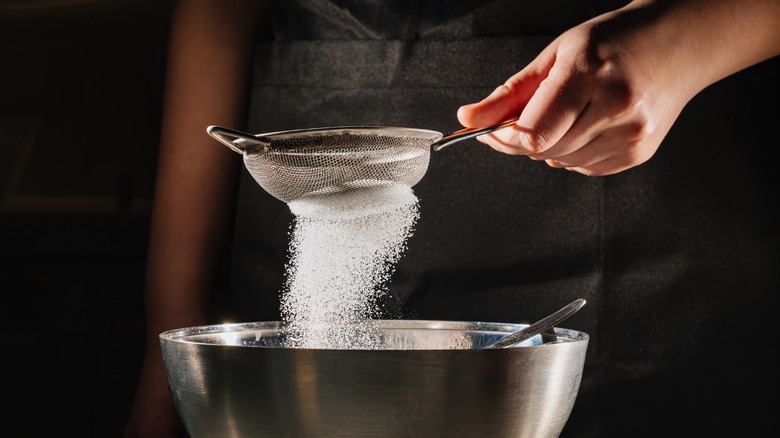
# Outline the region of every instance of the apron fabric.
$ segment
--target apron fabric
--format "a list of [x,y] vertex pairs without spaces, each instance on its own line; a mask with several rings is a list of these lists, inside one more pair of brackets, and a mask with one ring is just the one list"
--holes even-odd
[[[588,304],[562,325],[591,335],[580,392],[562,437],[648,436],[708,436],[768,430],[773,415],[756,394],[772,395],[777,381],[764,354],[777,317],[776,298],[779,291],[776,192],[766,180],[770,163],[755,162],[744,151],[778,144],[763,126],[771,126],[772,114],[746,114],[768,92],[778,93],[774,80],[779,62],[771,60],[709,87],[690,103],[649,163],[609,177],[586,177],[521,157],[501,154],[472,139],[432,153],[426,176],[413,189],[420,201],[420,219],[394,274],[384,304],[390,318],[512,322],[529,323],[580,297]],[[412,127],[449,133],[461,128],[455,116],[458,106],[480,100],[522,68],[563,30],[622,3],[582,1],[403,2],[276,1],[274,15],[275,41],[257,46],[248,131],[259,133],[291,129],[351,125]],[[234,321],[278,320],[292,215],[287,206],[269,195],[244,171],[240,188],[231,262],[231,294]]]

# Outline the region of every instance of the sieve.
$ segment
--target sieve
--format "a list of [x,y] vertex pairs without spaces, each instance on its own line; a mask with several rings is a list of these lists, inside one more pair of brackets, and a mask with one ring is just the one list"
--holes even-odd
[[488,133],[515,124],[517,117],[487,128],[466,128],[447,135],[431,130],[396,127],[366,126],[346,126],[300,129],[258,134],[251,134],[233,129],[212,125],[207,128],[208,134],[243,156],[244,163],[250,174],[265,191],[276,198],[286,203],[306,197],[323,197],[363,188],[384,187],[401,184],[411,187],[418,183],[426,173],[430,158],[430,150],[438,151],[454,143]]

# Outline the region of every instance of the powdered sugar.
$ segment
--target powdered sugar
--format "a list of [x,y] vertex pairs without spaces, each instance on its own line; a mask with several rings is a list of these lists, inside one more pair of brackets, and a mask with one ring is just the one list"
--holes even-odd
[[290,334],[285,346],[302,348],[369,349],[376,345],[376,334],[371,329],[371,320],[379,315],[376,300],[386,293],[386,287],[419,217],[419,203],[410,186],[397,184],[390,186],[362,188],[332,195],[298,199],[287,203],[295,218],[290,237],[290,257],[287,268],[286,286],[282,296],[282,316]]

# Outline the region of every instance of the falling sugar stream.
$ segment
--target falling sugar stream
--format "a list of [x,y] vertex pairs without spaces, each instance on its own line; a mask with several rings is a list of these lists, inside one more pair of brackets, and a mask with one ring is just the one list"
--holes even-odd
[[387,187],[370,187],[332,195],[297,199],[289,202],[288,206],[295,217],[290,233],[289,256],[286,273],[286,282],[281,301],[282,318],[290,333],[286,346],[293,348],[368,349],[377,347],[377,338],[371,329],[371,321],[381,315],[376,301],[387,292],[386,286],[395,269],[395,265],[406,249],[406,241],[412,234],[419,215],[419,202],[409,185],[398,184]]

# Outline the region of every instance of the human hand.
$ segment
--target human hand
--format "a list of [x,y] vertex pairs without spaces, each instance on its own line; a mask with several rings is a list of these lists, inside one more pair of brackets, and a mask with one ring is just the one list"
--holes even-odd
[[138,386],[129,417],[123,433],[123,438],[179,438],[183,436],[183,426],[176,412],[172,397],[169,390],[165,376],[162,358],[158,350],[148,346]]
[[697,47],[678,38],[665,26],[658,25],[658,14],[640,8],[608,13],[570,29],[545,48],[535,60],[480,102],[461,107],[458,112],[459,121],[466,127],[490,126],[521,114],[515,125],[477,138],[500,152],[515,155],[526,155],[535,160],[545,160],[550,167],[562,168],[593,176],[614,174],[644,163],[652,157],[687,102],[712,79],[691,66],[686,52]]

